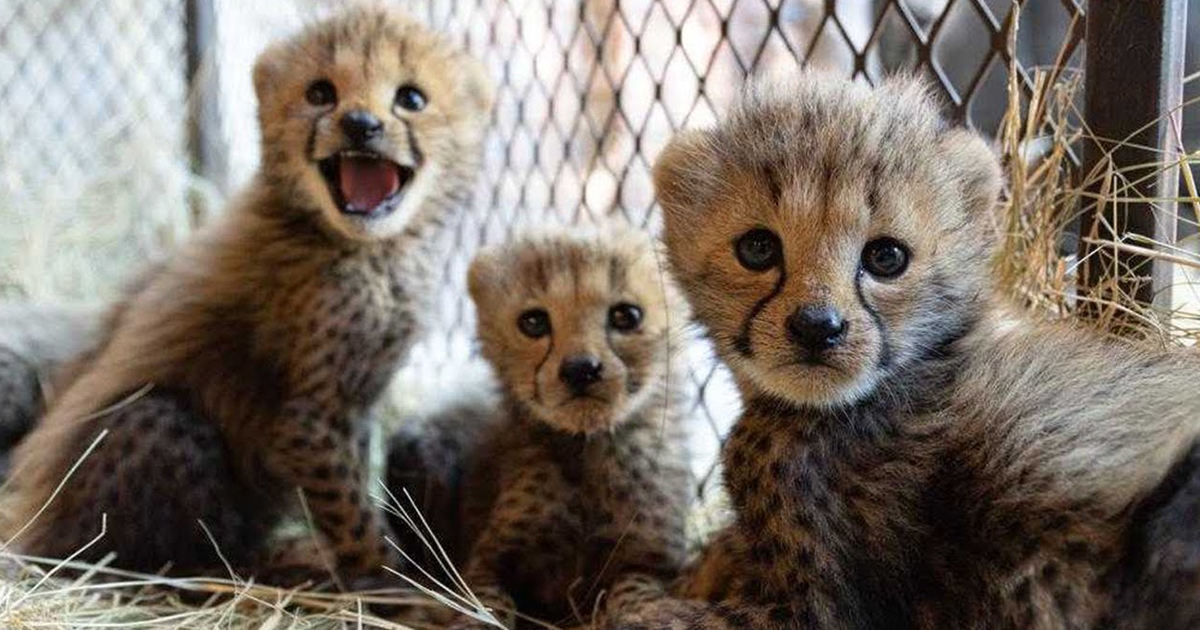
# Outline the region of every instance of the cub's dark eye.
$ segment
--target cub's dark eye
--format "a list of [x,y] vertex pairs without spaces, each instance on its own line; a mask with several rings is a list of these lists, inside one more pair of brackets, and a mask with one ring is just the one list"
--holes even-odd
[[549,314],[544,309],[529,309],[520,314],[517,322],[519,330],[528,337],[536,339],[545,336],[550,333],[551,329]]
[[611,327],[616,330],[626,332],[633,331],[639,328],[643,318],[643,314],[641,308],[636,305],[628,303],[620,303],[611,307],[608,314],[608,322]]
[[409,111],[415,112],[423,110],[427,104],[427,97],[417,88],[410,85],[406,85],[398,88],[395,98],[395,102],[396,106]]
[[336,89],[330,81],[322,79],[314,82],[307,88],[305,96],[309,104],[316,106],[325,106],[335,104],[337,100],[337,96]]
[[763,228],[757,228],[747,232],[738,238],[735,245],[735,250],[738,261],[746,268],[753,271],[763,271],[778,265],[782,256],[782,249],[780,240],[774,232]]
[[864,269],[871,274],[879,278],[893,278],[899,276],[906,270],[909,260],[909,253],[906,247],[898,241],[889,237],[884,237],[869,241],[862,252],[862,264]]

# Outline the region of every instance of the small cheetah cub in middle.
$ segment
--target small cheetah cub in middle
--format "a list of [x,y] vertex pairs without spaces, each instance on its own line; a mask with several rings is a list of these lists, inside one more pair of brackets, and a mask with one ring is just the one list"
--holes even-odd
[[[683,426],[684,376],[679,335],[689,315],[684,301],[661,267],[652,238],[629,228],[603,231],[561,231],[530,237],[483,251],[470,266],[469,289],[478,311],[478,331],[483,353],[498,377],[502,398],[494,419],[465,422],[456,416],[454,428],[424,426],[413,440],[393,451],[390,481],[398,493],[402,484],[428,503],[445,505],[445,498],[428,496],[429,479],[448,459],[459,457],[456,505],[464,532],[436,532],[454,540],[451,556],[466,552],[464,578],[475,594],[511,627],[514,612],[563,625],[587,623],[603,592],[619,592],[621,583],[673,579],[685,558],[685,516],[691,490]],[[488,627],[463,615],[452,628]],[[609,597],[609,615],[619,615],[619,602]],[[451,449],[461,455],[446,456],[447,443],[468,442]],[[455,522],[443,514],[431,516],[431,523]],[[449,437],[449,432],[477,434],[467,439]],[[426,442],[436,454],[415,443]]]

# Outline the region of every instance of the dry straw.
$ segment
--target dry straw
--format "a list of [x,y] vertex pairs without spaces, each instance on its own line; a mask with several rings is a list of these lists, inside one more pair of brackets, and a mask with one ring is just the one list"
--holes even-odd
[[[1200,160],[1200,151],[1187,152],[1183,147],[1181,129],[1173,128],[1173,146],[1170,151],[1146,148],[1161,160],[1117,169],[1110,156],[1116,149],[1131,145],[1128,139],[1101,137],[1089,130],[1078,107],[1084,78],[1077,70],[1067,68],[1061,56],[1055,66],[1033,70],[1031,91],[1025,98],[1016,72],[1009,72],[1008,106],[998,137],[1009,185],[996,222],[1000,245],[994,262],[995,278],[1000,289],[1037,314],[1060,318],[1075,318],[1085,304],[1090,308],[1086,322],[1102,331],[1159,344],[1193,344],[1200,335],[1200,295],[1192,278],[1200,268],[1196,237],[1164,243],[1135,234],[1104,240],[1097,228],[1079,235],[1080,217],[1094,212],[1100,226],[1111,228],[1117,207],[1135,205],[1142,211],[1154,212],[1159,221],[1178,221],[1195,228],[1195,221],[1178,216],[1186,206],[1200,211],[1200,202],[1189,166]],[[1104,281],[1082,295],[1076,291],[1078,271],[1085,263],[1100,264],[1097,260],[1078,260],[1075,243],[1082,241],[1116,253],[1135,254],[1146,260],[1174,265],[1176,282],[1169,289],[1180,298],[1169,304],[1142,304],[1123,287],[1146,280],[1148,264],[1135,270],[1114,261],[1104,271]],[[1178,170],[1187,194],[1173,198],[1147,199],[1136,187],[1170,169]],[[1083,151],[1103,151],[1095,166],[1086,172],[1076,164]],[[1175,126],[1183,113],[1176,110],[1163,116]],[[1181,109],[1194,106],[1199,98],[1181,104]]]
[[[386,592],[342,593],[272,588],[236,578],[171,578],[120,571],[103,562],[93,565],[18,556],[0,550],[0,628],[227,628],[238,630],[365,628],[399,629],[433,627],[446,608],[468,612],[484,620],[495,620],[453,570],[432,533],[408,500],[386,493],[377,497],[389,512],[409,524],[439,561],[437,566],[396,574],[396,590]],[[997,285],[1031,311],[1049,317],[1072,318],[1077,312],[1074,246],[1065,248],[1081,213],[1098,210],[1103,218],[1114,203],[1145,201],[1159,207],[1164,200],[1137,200],[1133,185],[1168,168],[1179,168],[1187,194],[1171,201],[1196,208],[1200,202],[1188,165],[1200,159],[1200,152],[1174,151],[1162,161],[1123,171],[1104,161],[1089,173],[1081,172],[1074,159],[1089,142],[1110,149],[1123,143],[1120,139],[1098,138],[1083,125],[1076,105],[1083,80],[1076,71],[1063,69],[1062,59],[1055,67],[1033,71],[1032,91],[1024,97],[1015,72],[1010,72],[1009,105],[998,140],[1010,181],[995,224],[1000,244],[994,267]],[[1135,321],[1140,337],[1160,343],[1190,343],[1200,337],[1200,317],[1194,312],[1140,304],[1118,289],[1128,270],[1118,270],[1095,298],[1099,315],[1089,324],[1109,331],[1118,319]],[[1200,269],[1200,257],[1187,242],[1159,243],[1125,237],[1104,246],[1169,262],[1186,271]],[[370,613],[372,603],[408,610],[405,624],[380,618]],[[0,266],[0,286],[16,284],[13,274]],[[1190,293],[1194,288],[1189,281],[1173,290]],[[1093,233],[1076,238],[1097,238]]]

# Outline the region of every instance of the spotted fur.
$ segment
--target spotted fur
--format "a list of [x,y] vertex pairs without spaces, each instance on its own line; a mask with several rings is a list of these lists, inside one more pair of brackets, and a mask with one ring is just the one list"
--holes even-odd
[[34,425],[36,419],[59,388],[71,379],[74,369],[89,353],[93,352],[104,327],[103,311],[94,306],[12,301],[0,304],[0,485],[6,477],[11,451]]
[[[483,353],[496,372],[502,390],[491,420],[476,419],[470,425],[484,428],[472,442],[446,438],[446,431],[423,429],[429,445],[395,461],[394,470],[443,470],[446,453],[461,453],[459,521],[465,531],[457,538],[467,584],[511,624],[513,611],[568,627],[589,622],[599,611],[620,619],[622,602],[604,595],[628,581],[662,584],[676,575],[685,553],[684,519],[691,491],[683,426],[683,370],[679,359],[679,332],[689,314],[672,281],[661,272],[658,250],[646,235],[626,229],[577,233],[557,232],[526,238],[482,252],[471,265],[469,286],[477,308]],[[571,358],[594,356],[603,368],[597,380],[581,390],[573,390],[559,371]],[[519,330],[518,319],[532,308],[548,313],[549,332],[533,339]],[[610,311],[619,304],[637,305],[643,317],[636,329],[620,330],[610,320]],[[453,487],[451,476],[437,474],[435,488]],[[463,617],[453,627],[485,627]]]
[[[235,566],[254,566],[263,551],[264,534],[297,503],[298,489],[343,578],[368,574],[398,560],[383,540],[387,525],[366,494],[367,415],[426,316],[439,233],[467,197],[475,174],[491,90],[480,65],[447,41],[400,14],[380,7],[353,7],[267,49],[253,70],[263,139],[262,165],[250,187],[221,218],[148,275],[114,311],[112,332],[16,453],[13,484],[0,511],[4,538],[22,552],[61,557],[78,550],[101,531],[101,516],[107,516],[107,533],[82,555],[90,559],[115,551],[117,565],[144,570],[198,570],[218,564],[217,549]],[[341,213],[315,161],[349,145],[340,121],[351,108],[375,113],[383,127],[367,148],[414,171],[391,214],[371,217]],[[418,85],[429,100],[423,112],[402,111],[391,102],[399,85]],[[315,106],[305,93],[319,79],[336,85],[337,103]],[[50,496],[68,469],[94,443],[94,448],[55,497]]]
[[[667,146],[654,169],[670,262],[702,323],[739,383],[746,405],[723,451],[724,475],[737,518],[714,551],[733,559],[709,558],[701,566],[734,567],[725,578],[683,592],[714,595],[712,601],[663,599],[653,588],[643,589],[642,617],[623,628],[1085,628],[1101,623],[1121,587],[1119,577],[1140,524],[1133,516],[1189,450],[1197,437],[1200,363],[1195,354],[1137,348],[1067,324],[1046,322],[1005,308],[988,283],[991,213],[1000,190],[1000,168],[990,148],[975,134],[946,125],[921,83],[898,77],[875,89],[804,73],[789,80],[756,85],[715,129],[682,134]],[[847,325],[822,351],[800,348],[788,323],[794,312],[814,304],[836,309]],[[767,268],[754,272],[738,260],[737,242],[752,229],[768,229],[780,239],[781,255]],[[868,244],[883,237],[897,239],[908,251],[907,269],[893,277],[877,274],[863,260]],[[1169,595],[1193,606],[1200,594],[1193,583]]]

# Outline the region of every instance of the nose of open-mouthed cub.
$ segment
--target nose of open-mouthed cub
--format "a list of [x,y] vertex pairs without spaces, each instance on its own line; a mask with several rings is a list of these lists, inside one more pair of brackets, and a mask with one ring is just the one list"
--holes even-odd
[[377,137],[382,133],[384,125],[378,117],[366,110],[357,109],[350,111],[343,115],[340,121],[341,129],[349,141],[356,145],[362,145]]

